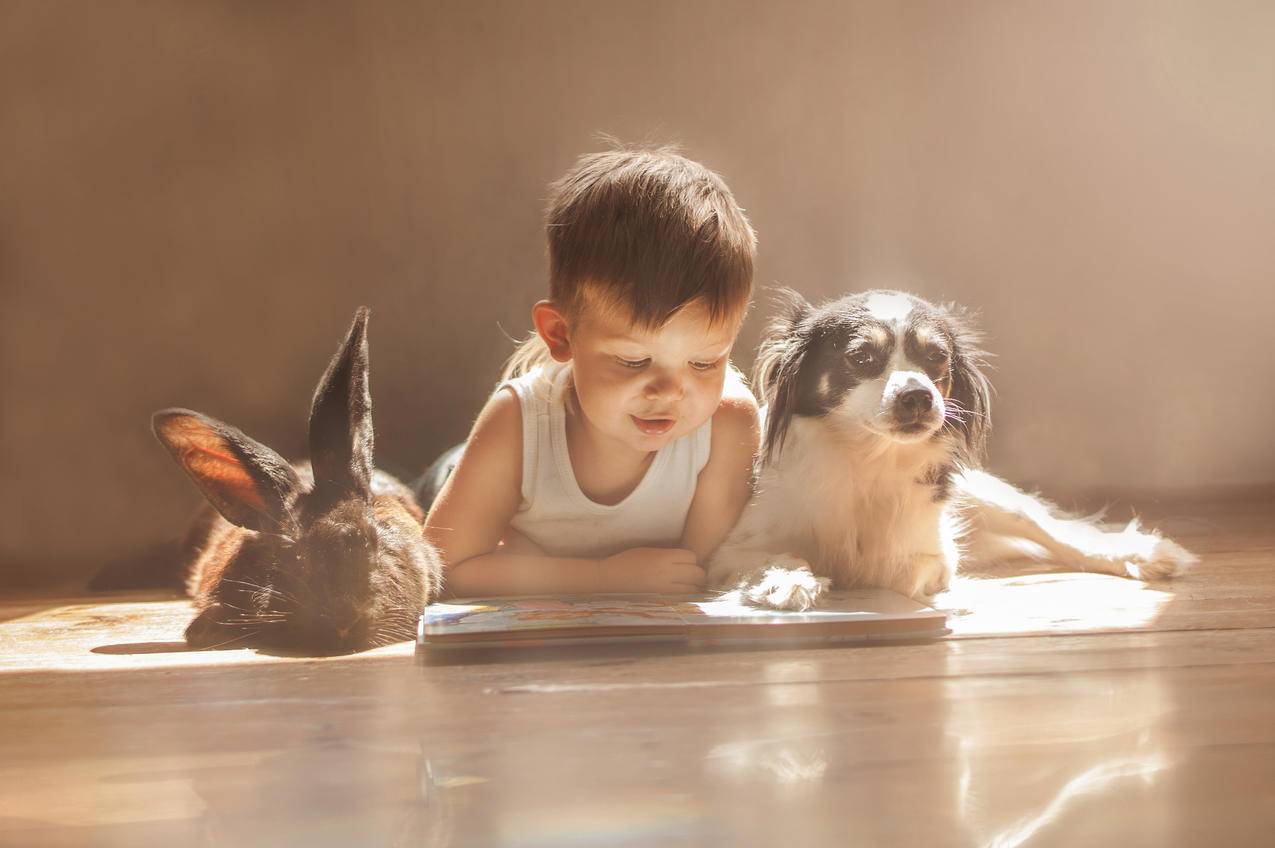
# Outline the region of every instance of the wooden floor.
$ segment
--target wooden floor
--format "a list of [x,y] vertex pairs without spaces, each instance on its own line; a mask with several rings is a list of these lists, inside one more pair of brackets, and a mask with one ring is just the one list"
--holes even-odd
[[286,659],[246,651],[186,652],[178,639],[189,615],[187,602],[157,596],[0,598],[0,845],[474,845],[543,846],[694,845],[1142,846],[1275,844],[1275,497],[1264,496],[1143,504],[1144,514],[1204,557],[1198,570],[1174,584],[1149,585],[1094,575],[1032,575],[961,581],[946,598],[954,636],[935,643],[799,650],[687,652],[650,648],[492,654],[444,663],[420,661],[408,645],[326,660]]

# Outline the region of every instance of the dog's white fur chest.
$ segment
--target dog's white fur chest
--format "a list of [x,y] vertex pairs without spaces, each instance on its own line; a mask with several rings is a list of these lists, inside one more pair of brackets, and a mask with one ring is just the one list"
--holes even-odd
[[783,452],[760,475],[757,494],[715,561],[733,560],[735,571],[747,560],[746,548],[757,546],[792,554],[808,561],[816,574],[831,577],[838,586],[884,586],[909,595],[942,588],[955,565],[955,545],[941,529],[954,523],[946,500],[936,500],[932,473],[950,462],[950,446],[940,439],[913,444],[895,444],[883,439],[837,433],[820,419],[795,419]]

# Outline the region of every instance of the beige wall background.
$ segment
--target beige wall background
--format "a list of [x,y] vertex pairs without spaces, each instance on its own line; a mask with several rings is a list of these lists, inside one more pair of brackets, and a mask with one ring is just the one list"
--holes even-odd
[[[59,581],[87,575],[100,562],[176,533],[199,498],[149,434],[149,413],[166,405],[188,405],[232,422],[290,456],[301,452],[309,394],[357,304],[370,303],[378,455],[382,465],[407,477],[465,433],[544,285],[540,211],[546,185],[605,131],[627,140],[675,140],[725,176],[761,234],[758,285],[790,284],[814,299],[883,284],[978,307],[998,358],[994,470],[1045,487],[1175,487],[1275,481],[1271,442],[1275,227],[1275,5],[1263,2],[766,3],[762,2],[108,3],[9,1],[0,11],[0,582]],[[739,360],[748,365],[767,306],[763,297],[741,340]]]

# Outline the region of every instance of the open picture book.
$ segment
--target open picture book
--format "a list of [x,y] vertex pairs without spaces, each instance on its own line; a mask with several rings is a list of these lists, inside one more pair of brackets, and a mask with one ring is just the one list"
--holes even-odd
[[946,614],[891,591],[874,589],[830,592],[817,609],[801,612],[760,609],[739,603],[730,595],[667,596],[647,594],[549,596],[451,600],[427,606],[418,624],[418,645],[425,649],[522,646],[623,641],[669,641],[703,645],[814,643],[935,638],[946,633]]

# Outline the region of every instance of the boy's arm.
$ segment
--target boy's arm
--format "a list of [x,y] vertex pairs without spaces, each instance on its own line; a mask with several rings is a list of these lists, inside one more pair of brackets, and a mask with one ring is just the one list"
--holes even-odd
[[517,398],[511,391],[503,390],[496,393],[483,408],[474,424],[459,462],[440,490],[425,521],[425,535],[438,549],[448,570],[460,562],[495,550],[520,502],[522,455],[521,412]]
[[603,559],[576,558],[514,553],[494,553],[478,556],[457,564],[445,572],[445,593],[452,597],[476,597],[508,595],[619,593],[683,594],[697,592],[703,588],[706,573],[696,564],[695,555],[684,549],[651,548],[633,548]]
[[442,488],[426,520],[425,535],[438,549],[445,565],[444,592],[452,597],[521,594],[613,592],[691,592],[703,584],[703,573],[689,552],[673,549],[634,549],[603,560],[546,556],[530,547],[514,543],[505,550],[497,550],[521,499],[522,447],[521,411],[516,397],[509,391],[499,391],[485,406],[474,426],[460,461]]
[[681,546],[694,552],[700,563],[704,563],[731,531],[751,496],[753,463],[760,441],[760,427],[757,403],[751,394],[746,392],[726,395],[712,419],[712,446],[708,462],[699,474],[696,490],[688,515]]

